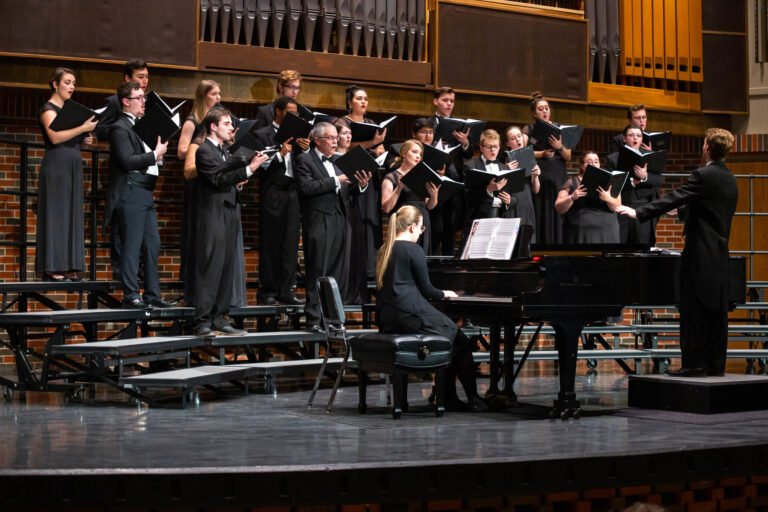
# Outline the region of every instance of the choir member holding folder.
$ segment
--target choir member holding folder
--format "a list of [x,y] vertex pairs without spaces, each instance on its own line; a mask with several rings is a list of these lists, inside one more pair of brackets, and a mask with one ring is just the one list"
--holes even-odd
[[[534,196],[534,204],[536,215],[537,242],[543,244],[561,243],[563,239],[562,228],[562,218],[555,210],[554,206],[559,191],[567,179],[566,162],[571,159],[571,148],[564,145],[562,139],[551,136],[546,140],[537,140],[534,144],[534,153],[541,170],[540,180],[541,184],[540,193]],[[533,92],[530,106],[533,119],[550,122],[551,109],[547,100],[538,92]],[[526,128],[528,136],[533,130],[533,123]]]
[[540,192],[541,186],[540,178],[541,170],[534,157],[532,148],[527,145],[527,141],[519,126],[511,126],[506,129],[507,164],[511,169],[524,168],[526,176],[523,190],[512,194],[515,204],[513,217],[521,218],[521,225],[527,225],[531,227],[531,243],[536,243],[535,216],[535,211],[533,203],[533,197]]
[[[481,156],[465,161],[464,171],[466,190],[466,208],[465,233],[475,219],[490,218],[515,218],[516,199],[513,204],[512,194],[523,190],[524,169],[513,171],[505,164],[499,163],[500,137],[497,131],[488,129],[480,135],[480,146]],[[510,190],[514,181],[518,190]]]
[[356,140],[354,124],[375,125],[374,121],[366,116],[368,107],[368,97],[366,91],[358,86],[353,84],[346,87],[346,102],[347,114],[342,118],[349,122],[352,132],[353,142],[351,146],[360,145],[367,149],[371,150],[376,157],[384,152],[384,148],[383,143],[386,138],[387,131],[386,127],[380,130],[365,130],[372,137],[367,140]]
[[58,281],[82,279],[78,273],[84,271],[84,242],[83,189],[81,145],[93,143],[91,133],[97,126],[96,116],[92,115],[75,126],[64,126],[58,132],[51,128],[74,93],[76,80],[72,69],[60,67],[55,70],[49,84],[52,91],[51,98],[39,109],[38,120],[45,147],[45,154],[40,167],[36,241],[37,246],[35,263],[36,271],[46,280]]
[[[301,89],[301,74],[295,70],[282,70],[277,79],[276,88],[277,98],[285,97],[289,97],[298,102],[298,96]],[[275,103],[271,102],[258,108],[254,126],[255,130],[271,125],[275,118]],[[300,144],[303,150],[307,149],[309,140],[305,140],[307,146]]]
[[424,221],[424,231],[421,236],[419,242],[426,254],[430,254],[431,238],[431,232],[428,212],[438,204],[439,187],[431,182],[426,183],[427,197],[421,197],[415,193],[402,182],[403,178],[420,163],[423,157],[423,145],[418,141],[411,139],[402,144],[399,157],[393,163],[394,170],[386,175],[382,181],[381,204],[382,210],[386,214],[396,211],[403,205],[413,205],[421,211]]
[[[621,160],[620,153],[611,153],[606,159],[606,169],[625,171],[631,173],[622,192],[622,204],[635,208],[645,205],[659,198],[658,190],[664,180],[660,169],[652,169],[653,164],[647,163],[642,166],[635,165],[630,169],[622,169],[619,164]],[[656,217],[642,221],[628,217],[623,216],[619,218],[620,236],[621,243],[640,244],[654,246],[656,241],[655,235]],[[624,144],[630,148],[641,153],[648,153],[641,148],[643,138],[642,129],[628,125],[624,131]]]
[[[564,242],[570,244],[596,244],[619,243],[619,228],[617,215],[613,210],[621,205],[620,193],[611,187],[605,188],[597,187],[592,195],[584,183],[584,176],[588,166],[600,168],[600,161],[598,155],[593,151],[588,151],[581,157],[581,166],[578,176],[571,178],[560,190],[555,205],[558,213],[564,215]],[[612,192],[616,194],[615,198]]]

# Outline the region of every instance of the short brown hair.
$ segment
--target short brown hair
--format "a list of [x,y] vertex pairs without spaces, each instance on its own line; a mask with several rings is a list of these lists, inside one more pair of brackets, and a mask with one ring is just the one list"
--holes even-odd
[[277,79],[276,92],[281,95],[280,89],[286,86],[290,81],[303,79],[299,71],[293,70],[284,70],[280,72],[280,74]]
[[76,75],[72,69],[65,67],[57,67],[54,71],[49,81],[49,86],[51,91],[55,91],[53,83],[60,83],[64,75],[67,74]]
[[632,121],[633,115],[633,114],[641,110],[646,110],[646,109],[645,105],[641,104],[635,104],[628,108],[627,113],[627,118]]
[[224,108],[213,108],[208,111],[203,120],[202,123],[207,133],[210,134],[212,133],[211,128],[211,124],[219,124],[222,118],[229,116],[231,117],[231,112]]
[[734,137],[729,131],[719,128],[710,128],[706,131],[705,142],[708,147],[710,157],[716,161],[724,160],[729,153],[734,143]]
[[434,98],[437,99],[443,95],[446,94],[455,94],[455,93],[454,89],[450,87],[445,86],[439,88],[434,91]]

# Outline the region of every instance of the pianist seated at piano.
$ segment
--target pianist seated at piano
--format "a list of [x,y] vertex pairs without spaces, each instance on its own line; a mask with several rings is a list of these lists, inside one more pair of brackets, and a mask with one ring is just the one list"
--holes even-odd
[[621,205],[620,197],[615,198],[610,195],[610,186],[607,191],[598,187],[598,198],[589,197],[585,186],[581,184],[582,177],[588,165],[600,167],[600,158],[594,151],[587,151],[581,158],[581,164],[578,176],[570,178],[560,190],[555,203],[555,208],[558,213],[564,216],[564,242],[568,244],[595,244],[620,243],[618,217],[614,210]]
[[[377,291],[377,322],[381,333],[394,334],[432,334],[441,335],[453,340],[452,362],[446,373],[445,390],[446,410],[479,412],[487,410],[486,404],[478,394],[472,353],[473,343],[461,332],[453,321],[430,304],[429,300],[441,300],[458,296],[453,291],[437,289],[430,283],[425,253],[417,242],[424,228],[422,211],[406,204],[390,216],[387,237],[378,254],[376,269]],[[457,376],[467,397],[467,402],[460,401],[456,389],[455,380]]]

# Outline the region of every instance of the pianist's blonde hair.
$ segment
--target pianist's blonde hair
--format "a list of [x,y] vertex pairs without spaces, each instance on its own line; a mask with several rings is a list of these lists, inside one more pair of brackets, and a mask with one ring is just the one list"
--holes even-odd
[[423,218],[421,211],[414,206],[404,205],[390,216],[386,240],[378,251],[376,267],[376,274],[377,288],[381,289],[383,285],[383,278],[389,262],[394,244],[397,236],[407,230],[411,225],[416,224]]

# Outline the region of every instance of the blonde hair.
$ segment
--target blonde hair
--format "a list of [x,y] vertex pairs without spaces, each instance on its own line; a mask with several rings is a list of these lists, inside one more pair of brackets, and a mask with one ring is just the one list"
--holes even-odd
[[395,212],[390,215],[386,239],[377,254],[376,269],[376,275],[377,289],[382,289],[384,275],[391,257],[392,249],[397,236],[401,234],[407,230],[410,225],[417,224],[423,217],[421,211],[416,207],[409,205],[404,205]]
[[716,161],[724,160],[729,153],[734,143],[734,137],[729,131],[719,128],[709,128],[706,132],[705,140],[709,150],[710,157]]
[[220,84],[212,80],[205,79],[200,81],[196,89],[192,110],[193,116],[198,123],[202,122],[209,110],[205,103],[205,99],[208,93],[215,87],[220,87]]
[[498,132],[492,129],[488,129],[483,131],[480,137],[480,145],[482,146],[487,141],[500,141],[500,136]]
[[289,82],[303,79],[299,71],[293,70],[284,70],[280,72],[277,80],[276,89],[276,93],[284,95],[283,88],[289,84]]
[[419,141],[415,139],[409,139],[404,142],[401,147],[399,155],[393,162],[391,166],[393,168],[400,167],[404,159],[405,154],[415,145],[419,147],[423,156],[424,152],[424,148],[423,144]]

